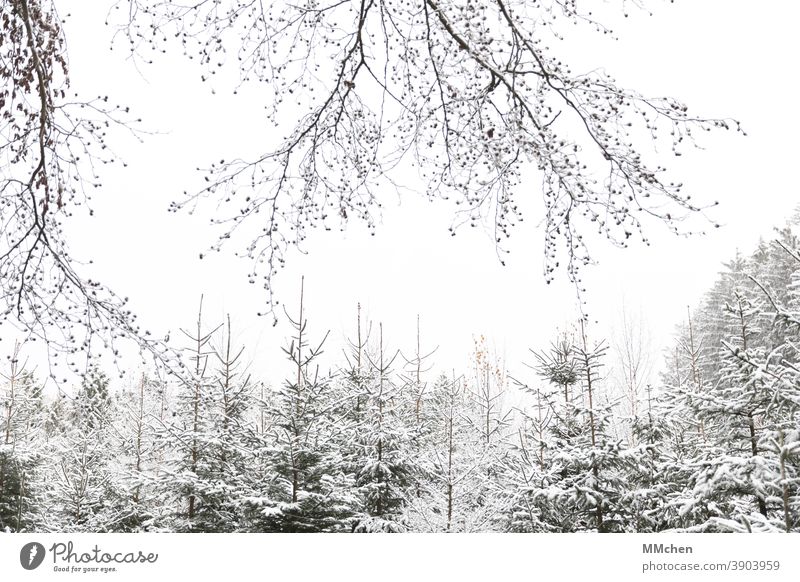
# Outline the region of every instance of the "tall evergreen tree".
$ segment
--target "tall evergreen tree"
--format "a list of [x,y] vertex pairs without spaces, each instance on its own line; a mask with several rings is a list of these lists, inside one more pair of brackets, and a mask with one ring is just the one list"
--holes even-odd
[[285,532],[329,532],[346,531],[351,528],[357,505],[352,476],[343,470],[343,462],[337,441],[336,415],[339,411],[330,377],[320,374],[318,363],[327,335],[317,345],[310,342],[304,306],[304,290],[301,282],[299,313],[297,320],[287,316],[295,334],[284,352],[292,365],[293,373],[271,396],[267,411],[271,419],[271,431],[255,436],[257,455],[261,456],[265,480],[245,502],[249,529],[256,531]]
[[9,359],[8,370],[0,374],[0,447],[0,531],[24,531],[35,527],[37,504],[34,490],[41,461],[41,445],[43,437],[44,409],[41,386],[26,368],[26,363],[21,360],[21,347],[17,342]]
[[347,366],[340,371],[337,387],[340,402],[343,406],[340,416],[342,424],[339,439],[346,471],[355,478],[355,492],[359,500],[359,512],[354,521],[353,532],[399,532],[406,530],[405,510],[409,497],[419,494],[415,481],[417,467],[412,458],[412,451],[418,446],[421,435],[416,419],[416,398],[421,395],[410,389],[394,373],[393,366],[398,354],[389,355],[385,344],[382,324],[378,325],[377,337],[368,342],[369,333],[362,334],[360,316],[356,343],[351,341],[351,354],[347,360]]

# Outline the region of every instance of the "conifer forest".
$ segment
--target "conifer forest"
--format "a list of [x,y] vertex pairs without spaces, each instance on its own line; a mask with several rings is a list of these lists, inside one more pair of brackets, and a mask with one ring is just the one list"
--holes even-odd
[[593,337],[580,322],[555,336],[550,344],[532,347],[530,361],[510,372],[477,337],[469,368],[436,376],[431,358],[416,345],[397,350],[382,325],[362,320],[356,307],[347,350],[329,371],[319,366],[327,335],[308,324],[301,294],[291,321],[294,331],[283,348],[291,373],[284,379],[248,377],[229,321],[209,322],[202,315],[183,333],[185,374],[156,376],[140,371],[118,384],[95,367],[70,396],[44,397],[39,378],[25,370],[23,345],[3,373],[0,461],[0,526],[7,531],[110,532],[524,532],[797,531],[800,526],[800,245],[796,223],[783,228],[748,256],[734,254],[702,301],[678,325],[674,343],[665,353],[660,381],[644,386],[636,376],[643,358],[635,337],[614,351],[605,337]]
[[[766,27],[794,26],[793,3],[677,3],[654,0],[273,0],[107,0],[1,0],[0,5],[0,532],[456,532],[800,532],[800,210],[787,217],[786,199],[796,194],[796,155],[780,141],[794,135],[796,31]],[[628,316],[615,334],[608,327],[608,296],[648,296],[642,281],[661,280],[662,304],[648,303],[650,312],[671,313],[666,290],[691,290],[694,249],[710,282],[715,264],[729,256],[709,290],[692,300],[669,337]],[[460,325],[499,305],[511,307],[476,324],[471,349],[454,365],[438,349],[460,350]],[[505,358],[482,327],[487,319],[516,328],[507,336],[526,358]],[[387,304],[414,306],[417,320],[375,310],[378,282],[394,284]],[[427,329],[434,296],[455,311]],[[315,318],[345,309],[338,331]],[[621,265],[641,270],[611,285]],[[215,292],[226,297],[225,311],[208,306]],[[190,302],[195,314],[178,324],[174,320]],[[285,280],[300,282],[298,293],[286,294]],[[288,329],[281,343],[267,333]],[[734,118],[741,106],[752,121]]]

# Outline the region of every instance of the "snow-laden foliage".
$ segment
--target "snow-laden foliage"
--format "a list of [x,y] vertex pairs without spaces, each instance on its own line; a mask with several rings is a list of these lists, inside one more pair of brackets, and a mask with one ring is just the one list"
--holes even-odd
[[[288,318],[293,332],[284,349],[290,369],[276,386],[249,377],[229,321],[209,327],[200,309],[195,327],[186,333],[185,367],[191,374],[180,378],[139,372],[129,385],[115,387],[101,369],[92,366],[72,392],[47,393],[23,360],[24,346],[16,346],[0,379],[0,526],[4,531],[367,532],[525,532],[796,531],[800,530],[800,245],[792,223],[748,257],[736,254],[702,302],[679,327],[673,346],[668,346],[660,383],[644,383],[631,348],[614,364],[612,348],[583,321],[561,333],[549,346],[534,351],[525,372],[513,375],[480,337],[464,373],[436,374],[417,337],[417,346],[401,358],[383,325],[363,324],[359,308],[355,335],[338,365],[323,372],[320,363],[327,336],[309,328],[301,291],[298,316]],[[608,373],[618,362],[631,367],[623,373]]]

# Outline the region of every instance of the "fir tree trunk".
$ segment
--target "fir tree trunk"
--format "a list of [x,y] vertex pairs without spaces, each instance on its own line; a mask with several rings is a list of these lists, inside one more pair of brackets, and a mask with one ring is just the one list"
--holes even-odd
[[789,490],[786,481],[786,476],[785,461],[786,455],[784,449],[784,436],[781,431],[780,438],[780,444],[781,448],[780,453],[780,470],[782,489],[782,496],[784,519],[786,531],[787,533],[791,531],[791,523],[789,507]]
[[[137,421],[136,444],[135,454],[136,453],[135,471],[138,479],[141,473],[141,455],[144,409],[144,394],[145,378],[143,374],[140,381],[139,402],[139,408]],[[139,504],[141,484],[137,484],[134,490],[133,497],[133,503]]]
[[[15,402],[15,387],[17,375],[17,360],[19,349],[19,344],[15,344],[15,346],[8,378],[9,384],[9,399],[6,408],[6,414],[4,432],[4,444],[9,445],[11,441],[11,424]],[[6,464],[8,460],[5,452],[0,458],[0,501],[4,494],[4,488],[6,472]]]
[[[196,475],[199,457],[197,436],[199,428],[199,415],[200,411],[199,406],[201,394],[201,375],[204,371],[201,365],[204,340],[201,329],[202,323],[202,308],[203,298],[201,295],[200,305],[198,313],[195,357],[196,361],[195,372],[195,378],[193,400],[192,441],[190,453],[191,464],[190,465],[191,472]],[[196,500],[194,492],[190,490],[188,498],[188,510],[187,514],[190,521],[194,518],[196,510]]]
[[21,528],[21,522],[23,507],[23,503],[25,492],[25,472],[23,471],[20,475],[20,483],[17,502],[16,525],[16,531],[19,532]]
[[[583,355],[588,397],[591,442],[593,450],[592,472],[595,480],[595,490],[599,492],[599,470],[597,465],[596,450],[596,435],[595,420],[593,406],[593,387],[592,364],[587,344],[583,321],[581,319],[581,332],[583,347]],[[597,505],[595,513],[597,528],[599,532],[603,532],[603,518],[602,499],[598,499]]]
[[298,500],[298,495],[300,483],[300,471],[298,465],[298,461],[294,444],[300,442],[300,432],[296,429],[293,435],[289,435],[290,457],[292,467],[291,471],[292,475],[292,488],[291,497],[292,503],[296,503]]
[[453,396],[451,393],[450,406],[450,412],[448,420],[448,467],[447,490],[447,523],[446,528],[449,533],[451,528],[453,505],[453,459],[454,445],[453,441],[454,433],[454,421],[453,417],[454,413]]
[[539,459],[540,469],[544,472],[545,464],[545,451],[544,430],[544,426],[542,412],[541,393],[538,387],[536,392],[537,396],[537,406],[538,422],[537,429],[539,440]]
[[[385,371],[384,364],[383,339],[383,333],[382,322],[379,325],[379,364],[380,368],[379,373],[378,422],[377,458],[379,468],[382,463],[383,455],[383,440],[382,436],[383,424],[383,400],[384,378]],[[383,497],[384,493],[383,480],[383,474],[381,469],[378,476],[378,492],[376,510],[378,516],[383,515]]]
[[[751,412],[748,412],[747,417],[750,438],[751,452],[753,457],[757,457],[758,455],[757,441],[753,416]],[[757,504],[760,512],[763,516],[767,517],[767,510],[765,500],[760,496],[756,495]]]
[[[191,452],[191,472],[196,475],[198,459],[198,448],[197,437],[199,414],[199,381],[195,385],[195,390],[193,406],[193,432]],[[195,514],[195,496],[193,492],[190,492],[188,500],[188,517],[190,520],[194,518]]]
[[447,519],[446,530],[449,532],[451,529],[452,514],[453,506],[453,487],[452,483],[448,483],[447,488]]

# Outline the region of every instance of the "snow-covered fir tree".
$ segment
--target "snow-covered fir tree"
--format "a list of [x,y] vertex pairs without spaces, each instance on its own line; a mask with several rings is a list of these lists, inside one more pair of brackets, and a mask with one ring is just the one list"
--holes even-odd
[[0,531],[25,531],[35,528],[37,507],[35,487],[42,460],[41,455],[45,416],[42,387],[27,368],[20,351],[20,346],[17,342],[9,359],[8,369],[0,374]]
[[627,345],[626,370],[612,372],[606,340],[591,337],[584,319],[535,356],[532,373],[513,375],[480,336],[464,369],[439,372],[432,351],[424,348],[419,329],[410,349],[391,351],[383,325],[371,326],[357,309],[355,332],[340,359],[323,352],[328,335],[315,335],[308,324],[302,286],[297,316],[287,317],[292,331],[284,349],[288,371],[277,385],[268,378],[251,378],[229,318],[217,326],[205,324],[201,303],[195,327],[186,333],[183,367],[137,371],[113,382],[95,361],[73,387],[42,384],[24,362],[25,345],[17,344],[0,376],[0,527],[3,531],[124,532],[153,531],[200,532],[526,532],[799,531],[800,520],[800,250],[794,222],[747,254],[738,252],[724,265],[714,285],[678,326],[673,343],[666,348],[659,380],[639,374],[638,345]]
[[299,314],[296,319],[288,318],[295,332],[284,352],[292,365],[292,374],[271,396],[265,407],[270,429],[254,434],[252,440],[258,468],[258,480],[249,483],[253,491],[244,501],[248,529],[252,531],[293,533],[298,532],[338,532],[351,530],[358,502],[353,486],[353,476],[346,472],[338,440],[340,427],[337,421],[342,408],[333,387],[333,379],[321,373],[318,364],[327,334],[315,344],[309,335],[308,322],[304,310],[304,291],[301,283]]

